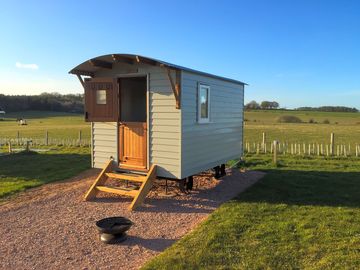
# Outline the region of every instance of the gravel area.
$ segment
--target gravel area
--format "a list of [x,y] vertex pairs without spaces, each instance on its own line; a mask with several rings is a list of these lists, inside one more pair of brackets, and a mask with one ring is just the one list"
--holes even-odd
[[[216,180],[207,172],[194,178],[194,190],[188,194],[179,194],[174,187],[170,187],[168,194],[164,195],[164,181],[159,181],[146,200],[144,205],[136,211],[131,212],[127,210],[131,199],[104,193],[100,193],[98,198],[90,202],[83,202],[84,194],[94,180],[99,170],[92,169],[66,181],[49,184],[25,192],[7,201],[0,206],[0,234],[1,238],[0,247],[0,269],[137,269],[150,259],[162,251],[191,230],[204,219],[222,203],[230,199],[250,186],[262,177],[263,173],[254,171],[240,172],[236,170],[228,171],[228,175],[220,180]],[[101,244],[95,225],[95,221],[108,216],[124,216],[134,221],[134,226],[128,231],[128,238],[125,242],[111,245]]]

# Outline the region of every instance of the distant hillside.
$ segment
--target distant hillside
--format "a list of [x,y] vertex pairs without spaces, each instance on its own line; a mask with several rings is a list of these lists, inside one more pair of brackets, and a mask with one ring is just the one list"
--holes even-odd
[[84,112],[84,98],[82,94],[68,94],[64,95],[57,93],[43,93],[39,95],[6,95],[0,94],[0,106],[3,110],[7,112],[26,111],[30,110],[45,111],[69,112],[80,113]]
[[359,112],[358,109],[354,108],[347,107],[343,106],[323,106],[319,107],[300,107],[295,109],[295,110],[302,111],[312,111],[329,112]]

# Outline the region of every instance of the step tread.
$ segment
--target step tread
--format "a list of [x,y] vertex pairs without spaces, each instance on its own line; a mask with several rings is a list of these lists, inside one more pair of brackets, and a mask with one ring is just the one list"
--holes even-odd
[[118,169],[123,170],[138,172],[148,173],[149,170],[145,168],[141,167],[138,167],[129,165],[121,164],[118,168]]
[[118,187],[100,186],[96,186],[96,189],[100,191],[106,192],[113,193],[120,195],[122,195],[134,197],[139,193],[139,190],[135,189],[126,189]]
[[112,172],[117,173],[124,173],[136,175],[147,175],[148,172],[146,171],[141,171],[126,169],[123,168],[119,168],[115,170]]
[[112,172],[110,173],[106,173],[106,176],[117,179],[124,180],[139,182],[144,182],[146,179],[146,175],[138,175],[126,173],[122,173]]
[[112,188],[120,190],[129,191],[135,190],[139,190],[140,187],[138,186],[120,187],[118,186],[106,186],[104,187]]

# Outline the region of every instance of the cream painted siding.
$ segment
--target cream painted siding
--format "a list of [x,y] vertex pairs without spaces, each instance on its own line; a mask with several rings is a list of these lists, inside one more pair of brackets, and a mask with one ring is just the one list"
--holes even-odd
[[157,172],[159,176],[174,178],[179,178],[181,174],[180,165],[181,143],[180,139],[181,131],[181,123],[180,119],[181,115],[180,110],[176,109],[175,97],[174,97],[169,80],[164,69],[159,67],[149,67],[145,69],[139,69],[139,72],[148,73],[149,75],[149,89],[150,93],[149,98],[149,138],[150,164],[156,164],[158,168]]
[[[196,174],[232,159],[242,156],[243,120],[244,89],[243,85],[184,71],[183,70],[182,75],[181,110],[182,133],[182,152],[181,156],[182,162],[182,169],[181,178]],[[197,93],[199,82],[210,86],[210,123],[199,124],[197,120]]]
[[[181,111],[175,108],[175,98],[168,78],[164,68],[140,64],[136,65],[131,65],[116,63],[111,70],[101,70],[95,74],[98,77],[115,77],[121,75],[125,75],[128,73],[135,73],[148,75],[149,83],[148,110],[149,108],[148,122],[149,144],[148,142],[149,160],[150,165],[155,163],[158,167],[157,175],[163,177],[180,178],[181,174],[180,158],[181,152],[181,143],[180,139],[181,131]],[[94,149],[93,154],[94,164],[100,164],[97,162],[104,160],[103,156],[108,152],[102,152],[106,149],[102,147],[97,147],[96,134],[97,130],[100,126],[95,125],[94,132]],[[116,144],[117,137],[115,129],[111,139]]]
[[103,168],[105,164],[109,160],[111,156],[117,160],[117,123],[113,122],[94,122],[92,125],[92,164],[94,168]]
[[[148,76],[148,151],[149,165],[154,164],[158,166],[158,176],[180,179],[203,171],[242,155],[243,119],[243,105],[244,89],[242,84],[185,71],[181,71],[181,109],[176,109],[175,98],[164,68],[139,64],[135,65],[117,64],[110,70],[99,70],[94,76],[99,77],[114,77],[124,75],[128,73],[136,73]],[[118,140],[116,123],[93,123],[92,135],[93,149],[92,147],[93,167],[102,168],[111,155],[116,159],[118,158],[117,150]],[[203,83],[210,86],[210,123],[202,124],[197,123],[197,95],[198,83]]]

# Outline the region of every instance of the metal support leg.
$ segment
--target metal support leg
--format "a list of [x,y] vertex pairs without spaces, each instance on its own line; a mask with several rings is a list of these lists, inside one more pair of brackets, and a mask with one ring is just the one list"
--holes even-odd
[[221,176],[225,176],[226,175],[225,164],[221,164],[220,171]]
[[169,180],[165,179],[165,193],[167,196],[168,192],[168,181]]
[[215,168],[214,166],[215,176],[214,174],[215,179],[219,179],[220,177],[220,166],[216,166]]
[[178,182],[180,191],[183,193],[186,193],[185,184],[186,186],[186,180],[184,177],[182,180],[181,178]]
[[186,190],[192,190],[193,188],[193,176],[189,176],[187,179],[186,186]]

